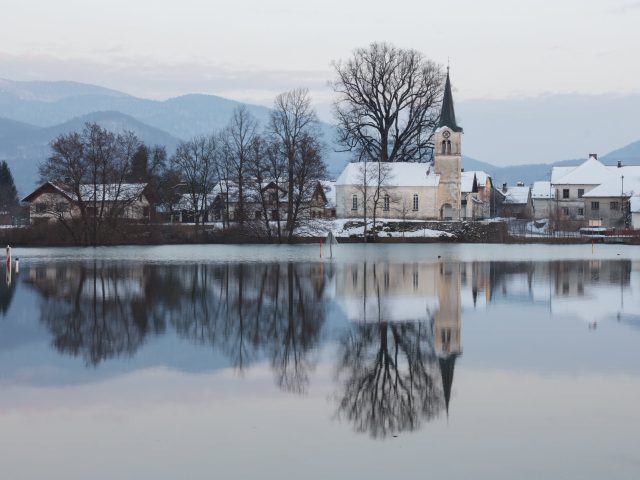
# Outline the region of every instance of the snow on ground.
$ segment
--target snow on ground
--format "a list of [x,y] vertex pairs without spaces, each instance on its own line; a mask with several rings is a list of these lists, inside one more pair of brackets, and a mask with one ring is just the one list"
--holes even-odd
[[[384,231],[388,223],[403,223],[407,224],[414,223],[424,223],[419,220],[385,219],[376,221],[376,226],[382,226],[382,230],[377,234],[381,237],[414,237],[429,238],[450,237],[452,234],[442,231],[424,228],[416,229],[415,231],[395,232],[390,232]],[[335,237],[363,236],[364,232],[364,224],[362,220],[355,219],[336,219],[332,220],[319,220],[324,223],[324,231],[326,235],[331,231]],[[373,222],[368,220],[367,224],[369,228],[373,228]]]

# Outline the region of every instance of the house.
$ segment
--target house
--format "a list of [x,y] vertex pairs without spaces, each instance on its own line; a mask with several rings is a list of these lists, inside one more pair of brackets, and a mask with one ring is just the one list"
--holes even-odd
[[534,217],[537,220],[550,218],[549,217],[555,203],[555,189],[553,189],[550,181],[534,181],[531,191]]
[[517,182],[519,183],[515,186],[508,187],[506,182],[503,184],[503,188],[499,191],[503,198],[500,215],[504,217],[511,217],[521,219],[530,219],[533,215],[533,206],[531,194],[531,189],[522,182]]
[[76,193],[67,185],[47,181],[22,200],[29,205],[29,214],[31,223],[47,222],[62,219],[70,220],[81,217],[81,207],[85,207],[87,216],[100,215],[107,212],[111,214],[115,211],[119,217],[132,221],[139,221],[150,220],[150,203],[146,195],[147,183],[115,184],[82,184]]
[[622,175],[613,175],[588,192],[583,195],[585,207],[585,220],[589,226],[601,226],[609,228],[627,228],[631,227],[630,199],[640,196],[640,177],[636,176],[626,176]]
[[606,166],[599,161],[596,154],[590,154],[588,159],[579,166],[553,168],[551,182],[555,197],[551,213],[561,220],[572,222],[572,229],[583,225],[600,226],[611,228],[623,228],[629,224],[629,198],[640,193],[637,180],[640,176],[640,166],[623,166],[621,162],[616,165]]
[[492,205],[492,190],[493,186],[491,177],[485,171],[463,171],[461,174],[461,219],[476,220],[489,218],[492,214],[493,210]]
[[311,218],[336,218],[336,198],[335,181],[318,181],[310,200],[310,214]]
[[442,107],[438,124],[434,134],[435,145],[433,163],[399,162],[380,164],[383,179],[378,186],[378,164],[374,162],[349,163],[335,182],[336,194],[336,213],[339,218],[363,218],[366,209],[367,216],[371,216],[375,204],[377,217],[382,218],[429,220],[430,219],[457,220],[462,219],[461,188],[461,146],[463,130],[456,122],[449,74],[447,71]]

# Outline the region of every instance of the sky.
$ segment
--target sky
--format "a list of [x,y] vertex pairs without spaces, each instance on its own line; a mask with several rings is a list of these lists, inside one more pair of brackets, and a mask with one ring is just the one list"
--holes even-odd
[[[450,0],[443,2],[419,0],[305,0],[183,0],[179,1],[115,0],[0,0],[0,80],[70,80],[100,85],[141,97],[160,100],[190,93],[205,93],[270,107],[276,94],[298,87],[307,87],[321,119],[332,123],[330,82],[333,78],[332,62],[350,57],[354,49],[382,40],[403,48],[414,48],[442,66],[450,65],[458,119],[465,128],[465,154],[498,165],[550,162],[572,158],[585,158],[590,151],[603,154],[638,140],[638,105],[640,101],[640,28],[640,0]],[[508,148],[496,149],[494,132],[511,141]]]
[[19,80],[72,80],[98,84],[148,98],[163,99],[187,93],[207,93],[268,105],[276,93],[298,86],[308,87],[319,104],[331,102],[327,83],[332,77],[331,61],[348,57],[353,49],[376,41],[388,41],[400,47],[415,48],[442,65],[450,62],[457,99],[472,99],[526,97],[552,93],[632,93],[640,91],[636,81],[640,74],[640,29],[640,1],[626,0],[452,0],[441,2],[419,0],[315,1],[286,0],[178,1],[0,0],[0,78]]

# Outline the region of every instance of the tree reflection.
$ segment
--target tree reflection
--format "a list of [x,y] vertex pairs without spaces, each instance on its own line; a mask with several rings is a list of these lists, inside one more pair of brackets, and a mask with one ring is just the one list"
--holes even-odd
[[324,275],[316,264],[284,264],[144,265],[126,267],[110,264],[76,265],[69,267],[56,265],[32,267],[27,281],[41,293],[41,321],[52,331],[54,347],[61,352],[84,358],[87,364],[94,366],[109,358],[133,354],[144,342],[147,335],[163,333],[171,325],[181,338],[223,352],[241,374],[251,362],[268,357],[275,374],[276,383],[286,391],[305,392],[309,383],[309,375],[317,362],[314,351],[319,342],[326,315],[323,299],[324,289]]
[[150,315],[139,282],[143,278],[116,266],[104,267],[95,265],[89,266],[81,265],[71,269],[53,267],[36,269],[35,281],[43,295],[41,306],[41,320],[49,329],[53,336],[53,344],[61,352],[82,357],[87,364],[95,366],[106,359],[124,355],[132,355],[143,342],[150,329]]
[[339,397],[338,415],[352,421],[357,432],[368,432],[373,438],[383,438],[391,434],[418,429],[421,421],[431,419],[443,409],[444,401],[439,379],[439,367],[433,347],[430,327],[425,323],[381,323],[357,324],[339,343],[338,378],[342,388]]

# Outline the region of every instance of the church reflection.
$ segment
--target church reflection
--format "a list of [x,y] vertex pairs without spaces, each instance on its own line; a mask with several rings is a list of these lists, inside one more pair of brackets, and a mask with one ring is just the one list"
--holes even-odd
[[380,438],[418,429],[424,421],[429,421],[443,412],[448,412],[456,360],[461,353],[461,264],[443,262],[432,264],[393,264],[383,263],[346,266],[337,278],[336,299],[354,325],[340,338],[337,366],[337,416],[351,421],[356,431]]
[[75,263],[28,266],[13,283],[0,287],[0,312],[5,312],[13,298],[16,281],[29,285],[38,293],[41,324],[50,332],[53,346],[59,353],[81,358],[87,366],[96,368],[110,359],[131,357],[156,336],[174,335],[195,347],[209,348],[223,356],[239,375],[259,361],[271,367],[275,384],[284,391],[300,394],[307,392],[320,359],[320,347],[329,344],[336,346],[335,355],[329,358],[334,374],[334,398],[337,418],[347,420],[355,430],[379,439],[421,428],[427,422],[453,414],[455,401],[452,395],[455,368],[462,354],[462,319],[466,311],[512,303],[538,303],[547,307],[551,316],[570,317],[585,312],[586,316],[640,318],[640,305],[630,294],[633,272],[638,270],[631,261],[498,262],[461,262],[449,261],[404,263],[382,262],[344,263],[161,264]]

